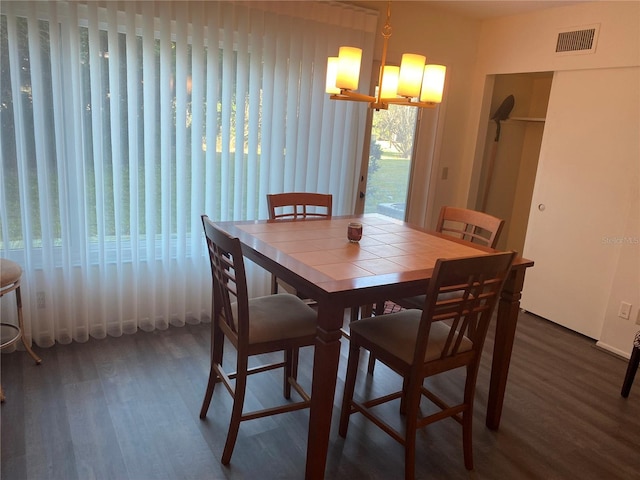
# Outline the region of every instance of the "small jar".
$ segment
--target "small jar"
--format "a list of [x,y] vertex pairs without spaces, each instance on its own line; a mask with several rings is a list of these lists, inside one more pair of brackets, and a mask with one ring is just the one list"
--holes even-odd
[[352,222],[348,224],[347,236],[350,242],[357,243],[362,237],[362,224],[358,222]]

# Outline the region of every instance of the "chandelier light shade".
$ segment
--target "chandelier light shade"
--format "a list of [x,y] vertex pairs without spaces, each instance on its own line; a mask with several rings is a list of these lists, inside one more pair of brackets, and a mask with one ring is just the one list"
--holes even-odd
[[425,65],[424,74],[422,82],[422,87],[419,99],[421,102],[440,103],[442,99],[446,71],[446,67],[439,65]]
[[338,68],[338,57],[329,57],[327,64],[326,89],[326,93],[332,94],[340,94],[340,89],[336,85],[337,74]]
[[381,98],[394,98],[397,96],[400,67],[388,65],[384,67],[381,86],[382,90],[380,93]]
[[424,69],[426,61],[426,56],[415,54],[403,54],[400,69],[397,94],[401,96],[411,98],[419,96],[422,82]]
[[357,90],[359,81],[359,75],[361,63],[362,49],[354,47],[342,46],[339,50],[337,74],[335,86],[340,89],[349,90]]
[[386,65],[386,58],[388,43],[392,31],[390,23],[390,3],[389,1],[386,21],[382,31],[383,41],[383,48],[378,83],[375,96],[363,94],[356,92],[358,87],[362,54],[362,50],[356,47],[348,46],[340,47],[338,57],[329,57],[327,65],[326,90],[334,100],[346,100],[368,102],[371,108],[380,109],[388,109],[389,104],[394,104],[427,108],[433,108],[442,100],[446,70],[446,66],[426,64],[426,57],[419,54],[406,53],[402,55],[401,66]]

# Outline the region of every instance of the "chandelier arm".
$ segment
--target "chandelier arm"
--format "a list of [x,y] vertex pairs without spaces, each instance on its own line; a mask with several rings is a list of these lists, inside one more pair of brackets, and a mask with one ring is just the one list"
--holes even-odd
[[412,106],[426,108],[434,108],[439,104],[432,102],[428,102],[414,101],[408,98],[400,98],[396,98],[382,99],[381,102],[385,104],[391,104],[407,106]]
[[348,90],[343,89],[339,94],[334,94],[330,96],[330,99],[337,100],[347,100],[365,102],[372,102],[376,101],[376,97],[368,95],[362,94]]

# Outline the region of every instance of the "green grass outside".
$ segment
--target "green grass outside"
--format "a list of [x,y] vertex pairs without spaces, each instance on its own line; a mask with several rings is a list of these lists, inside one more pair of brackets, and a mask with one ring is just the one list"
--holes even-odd
[[367,186],[367,198],[365,208],[365,213],[371,213],[376,212],[378,204],[383,203],[405,203],[406,199],[409,176],[410,164],[410,159],[405,158],[401,158],[396,154],[384,152],[382,157],[378,162],[379,167],[377,171],[369,175]]
[[[369,176],[365,213],[375,213],[380,203],[405,203],[409,174],[410,160],[392,152],[383,152],[382,158],[378,162],[379,169]],[[19,205],[19,181],[8,182],[8,190],[5,197],[12,201],[6,211],[10,213],[8,220],[10,232],[2,232],[0,226],[0,248],[6,248],[1,240],[8,235],[9,248],[21,248],[24,244],[22,236],[22,223]],[[31,236],[38,245],[42,236],[38,201],[31,202],[33,209],[30,213],[33,220],[31,227]],[[59,214],[57,205],[50,205],[52,241],[58,245],[61,241],[61,228]],[[105,236],[115,235],[115,227],[114,206],[112,202],[107,202],[105,216]],[[90,237],[97,235],[97,226],[95,206],[90,204],[87,208],[87,219]],[[124,213],[129,211],[128,184],[127,165],[122,175],[125,187],[121,201]],[[89,199],[95,199],[94,175],[90,170],[87,185]],[[121,235],[128,237],[130,230],[128,214],[123,217],[121,228]],[[146,219],[144,211],[140,212],[138,233],[144,234],[146,227],[145,223]],[[160,206],[160,196],[163,192],[160,184],[159,171],[156,171],[156,194]],[[49,179],[52,192],[57,190],[57,177],[54,173]],[[107,177],[107,183],[111,184],[112,169],[108,169],[104,172]],[[31,183],[32,193],[37,198],[38,183]],[[207,212],[215,219],[220,218],[221,211]],[[222,179],[218,170],[216,177],[218,188]],[[144,180],[145,175],[142,165],[139,177]],[[171,187],[171,195],[175,196],[175,187]],[[230,186],[231,192],[234,187],[233,182]],[[143,193],[140,201],[144,203]],[[190,180],[190,171],[186,176]],[[157,222],[163,221],[158,217]]]

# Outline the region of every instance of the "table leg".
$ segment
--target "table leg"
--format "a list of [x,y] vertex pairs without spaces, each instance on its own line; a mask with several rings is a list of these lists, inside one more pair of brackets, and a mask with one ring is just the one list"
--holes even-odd
[[487,409],[486,426],[495,431],[499,428],[508,373],[518,317],[522,287],[524,282],[525,268],[513,268],[503,288],[498,306],[495,338]]
[[327,301],[318,304],[318,324],[314,355],[313,375],[306,466],[306,479],[323,479],[325,470],[333,406],[340,354],[340,345],[341,331],[344,309],[339,309],[332,305],[326,305]]

